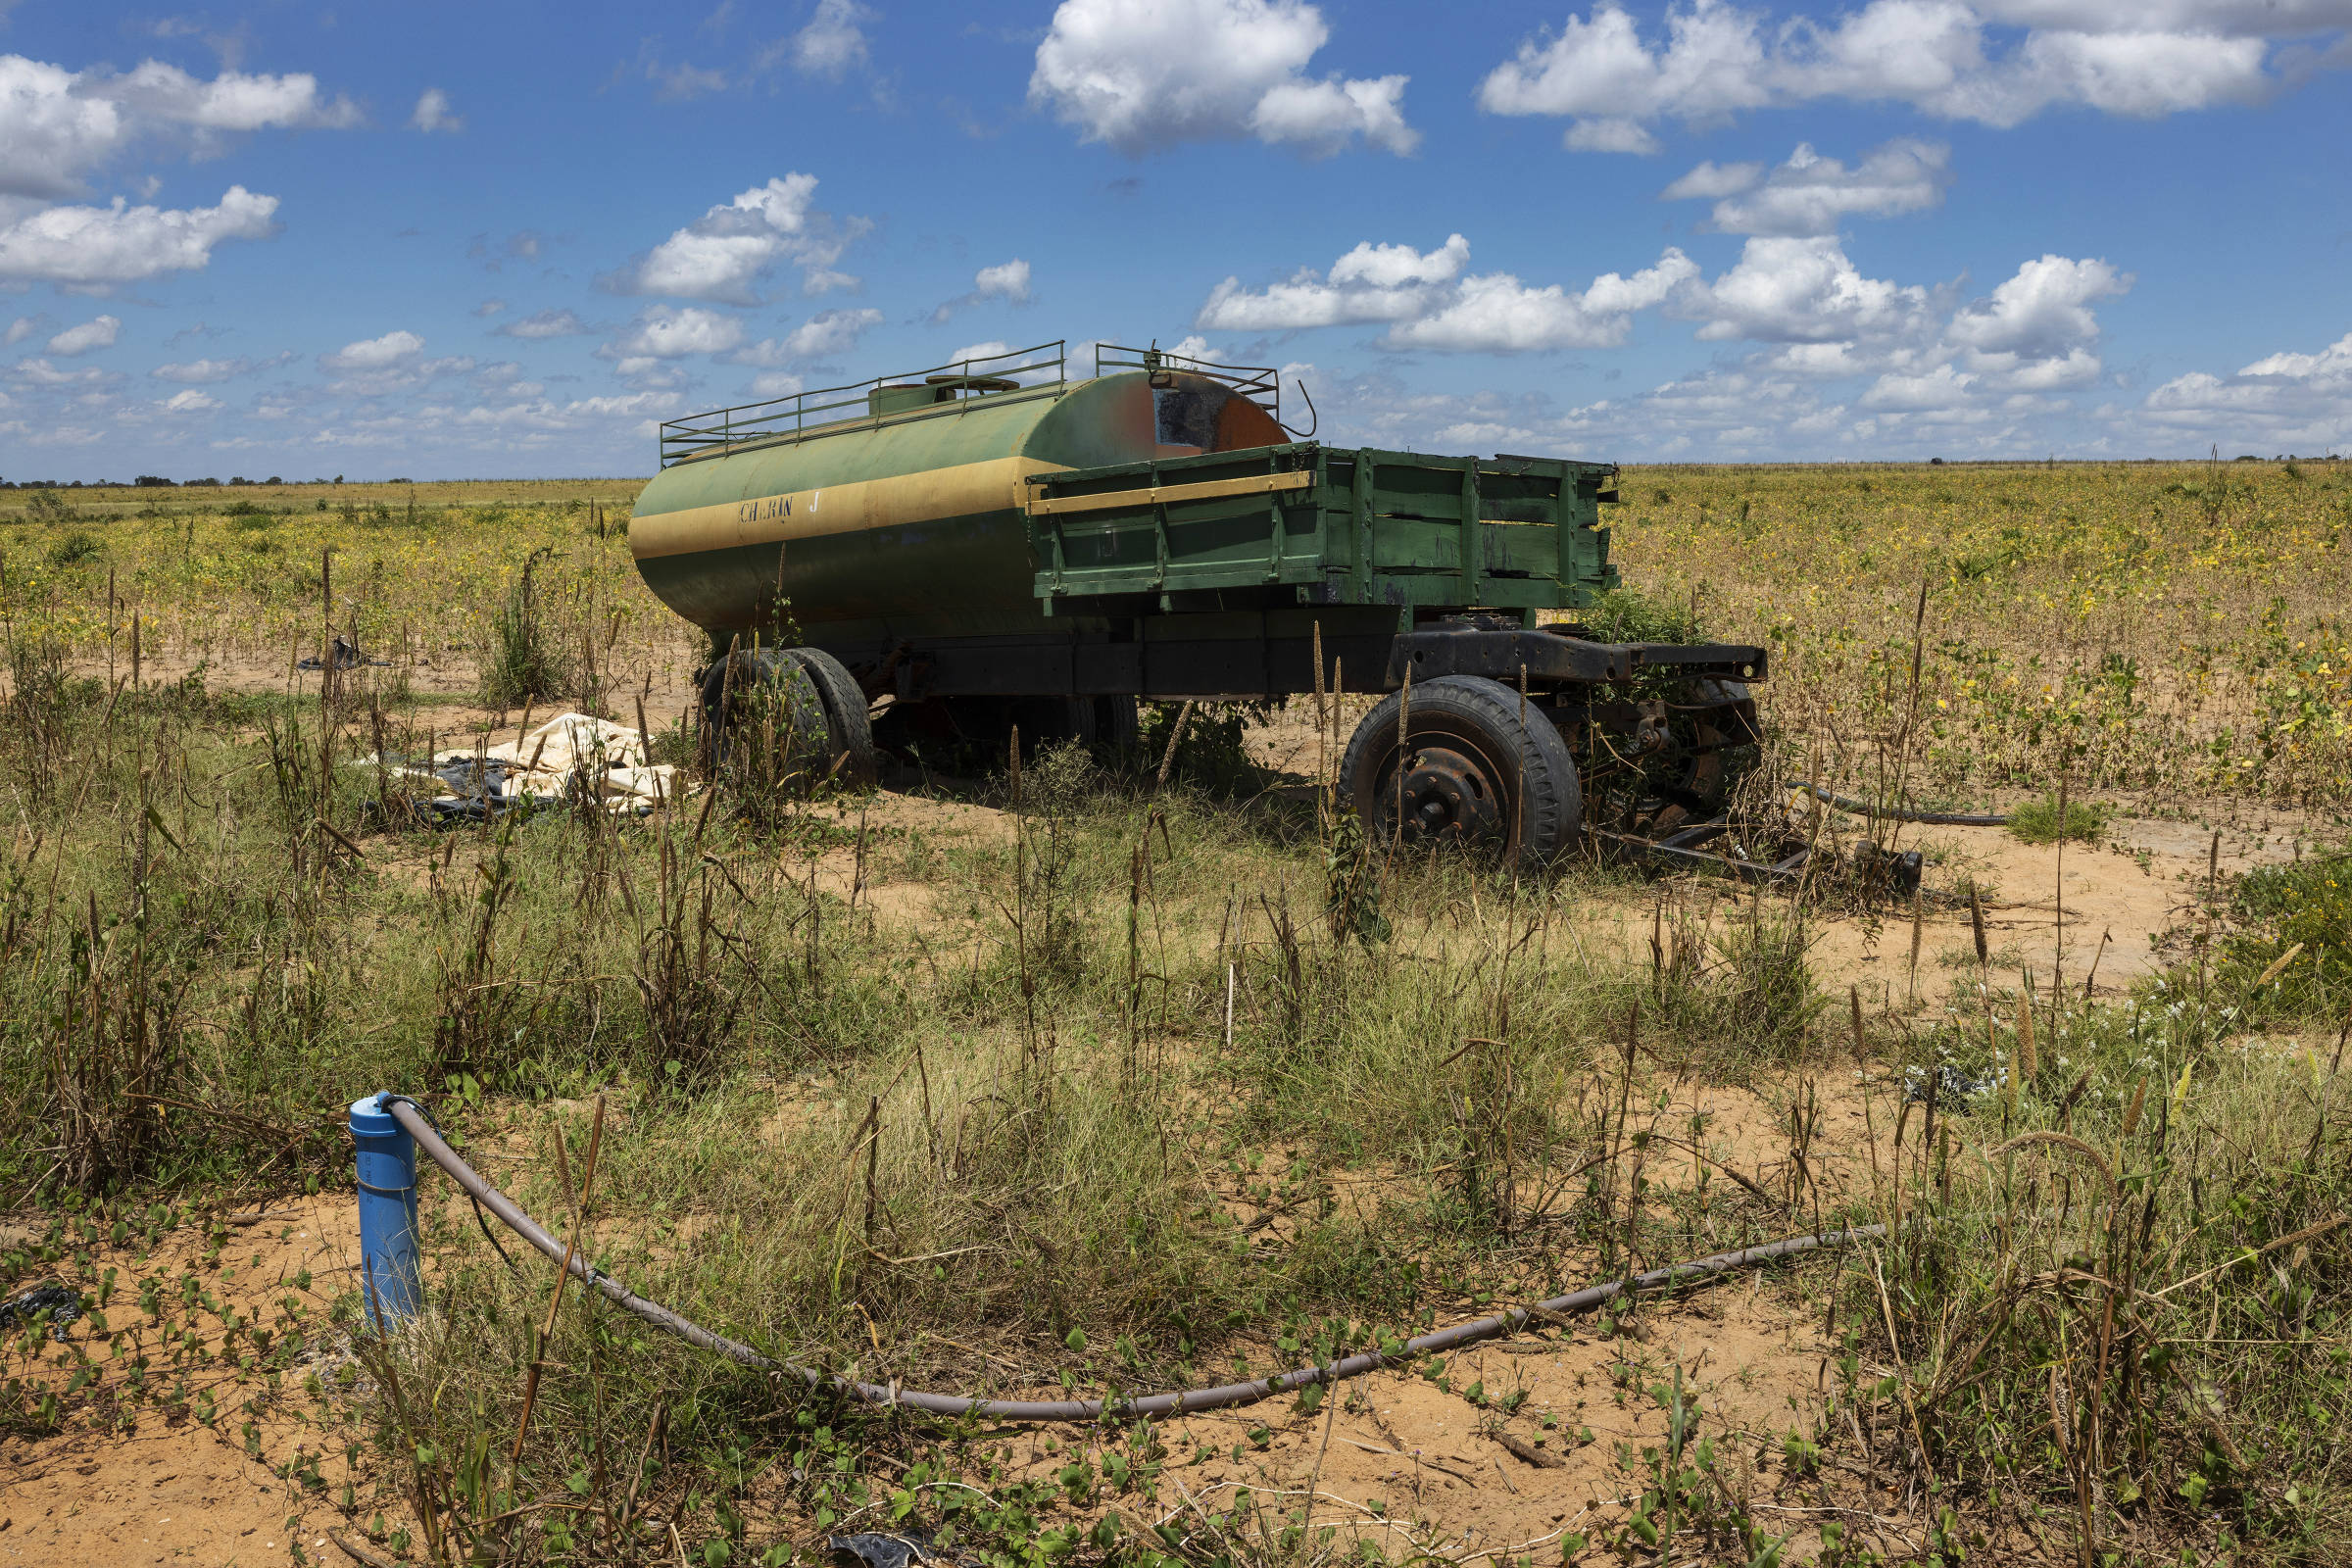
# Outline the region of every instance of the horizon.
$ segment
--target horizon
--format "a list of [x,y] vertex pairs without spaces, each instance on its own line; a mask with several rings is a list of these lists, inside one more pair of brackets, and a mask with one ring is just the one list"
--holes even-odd
[[[2344,454],[2282,454],[2266,457],[2246,453],[2225,458],[2141,456],[1952,459],[1935,458],[1850,458],[1726,461],[1677,460],[1621,463],[1619,468],[1727,469],[1868,467],[2037,468],[2122,466],[2169,466],[2244,464],[2333,464],[2351,461]],[[655,472],[640,473],[569,474],[472,474],[432,478],[385,477],[267,478],[199,476],[183,479],[161,478],[161,483],[107,478],[63,480],[0,478],[0,490],[64,489],[138,491],[144,489],[256,490],[319,488],[413,487],[512,484],[547,485],[650,482]]]

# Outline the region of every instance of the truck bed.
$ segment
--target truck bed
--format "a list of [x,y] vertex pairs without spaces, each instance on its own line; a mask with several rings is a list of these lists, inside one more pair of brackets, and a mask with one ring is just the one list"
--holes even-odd
[[1529,612],[1582,607],[1617,582],[1597,503],[1613,499],[1614,466],[1537,457],[1457,458],[1305,443],[1034,474],[1021,499],[1039,599],[1049,615],[1125,614],[1348,605],[1396,607],[1405,627],[1417,607],[1477,608]]

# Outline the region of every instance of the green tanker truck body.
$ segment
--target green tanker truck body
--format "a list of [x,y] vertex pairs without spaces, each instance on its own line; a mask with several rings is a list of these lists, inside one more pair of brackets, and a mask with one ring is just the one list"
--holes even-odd
[[664,447],[681,452],[640,494],[631,524],[632,547],[649,587],[689,620],[720,636],[759,627],[782,595],[796,620],[816,641],[1005,635],[1038,628],[1044,616],[1032,589],[1020,504],[1028,474],[1226,448],[1260,448],[1285,439],[1270,414],[1226,384],[1203,376],[1138,370],[1027,387],[1002,375],[947,374],[924,383],[864,383],[825,408],[862,408],[865,416],[775,430],[754,418],[746,431],[733,409],[669,427],[712,431],[715,439],[669,436]]
[[[1533,458],[1471,459],[1334,448],[1288,438],[1266,379],[1144,351],[1129,369],[1104,365],[1096,376],[1029,384],[964,368],[918,382],[885,380],[685,420],[664,428],[666,466],[638,498],[630,541],[649,587],[719,642],[772,623],[781,599],[804,636],[864,676],[897,652],[904,695],[1034,692],[1041,682],[1076,694],[1262,696],[1289,689],[1317,627],[1338,653],[1410,629],[1432,612],[1475,607],[1534,622],[1539,612],[1576,609],[1616,583],[1597,511],[1615,471],[1610,466]],[[1377,691],[1387,651],[1361,647],[1348,684]],[[1236,642],[1270,642],[1272,659],[1237,658]],[[808,420],[814,408],[862,417]]]
[[[1448,457],[1322,445],[1284,426],[1274,375],[1146,351],[1098,349],[1094,376],[1071,378],[1058,346],[673,421],[662,428],[663,468],[637,499],[630,543],[649,587],[729,652],[705,673],[705,708],[714,731],[725,726],[738,681],[813,680],[839,756],[944,733],[1000,745],[1006,732],[1115,741],[1133,733],[1135,699],[1277,697],[1332,689],[1390,694],[1358,727],[1340,783],[1372,827],[1497,840],[1522,860],[1547,859],[1575,835],[1584,801],[1575,748],[1590,778],[1618,777],[1611,814],[1657,829],[1721,806],[1725,756],[1755,739],[1746,683],[1765,676],[1764,650],[1746,645],[1605,644],[1563,622],[1618,583],[1597,508],[1614,499],[1614,466],[1530,457]],[[789,615],[805,647],[755,652]],[[871,731],[865,704],[890,705]]]

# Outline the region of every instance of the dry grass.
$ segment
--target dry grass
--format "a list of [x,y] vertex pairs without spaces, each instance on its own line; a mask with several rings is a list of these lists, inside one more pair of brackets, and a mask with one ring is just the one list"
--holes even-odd
[[1625,579],[1672,603],[1694,597],[1715,633],[1765,642],[1775,662],[1769,697],[1782,729],[1842,780],[1873,787],[1891,769],[1884,744],[1910,709],[1914,616],[1927,588],[1919,701],[1926,733],[1917,782],[1926,793],[1958,803],[2014,787],[2045,792],[2067,771],[2082,793],[2256,798],[2339,808],[2352,800],[2352,477],[2339,466],[2218,465],[1642,468],[1626,472],[1614,529]]
[[[1259,1371],[1658,1261],[1854,1218],[1895,1223],[1895,1242],[1780,1287],[1818,1292],[1822,1386],[1771,1457],[1783,1505],[1756,1501],[1757,1439],[1693,1406],[1635,1312],[1611,1319],[1619,1404],[1650,1405],[1667,1438],[1617,1456],[1623,1496],[1544,1553],[1763,1561],[1794,1517],[1857,1508],[1913,1557],[2341,1559],[2352,1240],[2340,1054],[2348,909],[2325,860],[2210,898],[2176,971],[2112,1004],[2012,993],[1982,967],[1946,1015],[1859,1007],[1807,967],[1822,906],[1745,898],[1704,932],[1655,919],[1656,950],[1611,940],[1628,885],[1584,865],[1539,885],[1454,861],[1348,853],[1305,805],[1148,788],[1066,750],[991,788],[1004,812],[863,798],[613,819],[570,808],[438,835],[402,825],[355,756],[415,746],[435,721],[399,665],[284,690],[284,665],[323,630],[318,549],[332,546],[335,623],[410,660],[473,661],[530,560],[559,641],[631,684],[692,656],[582,505],[471,495],[456,508],[420,508],[0,522],[10,676],[0,757],[0,1194],[41,1232],[0,1263],[10,1283],[55,1276],[142,1304],[58,1348],[20,1324],[0,1387],[0,1432],[214,1419],[236,1397],[271,1409],[315,1354],[354,1368],[320,1408],[358,1447],[346,1512],[398,1549],[504,1561],[785,1561],[848,1519],[951,1530],[988,1561],[1329,1565],[1361,1547],[1309,1527],[1311,1501],[1180,1503],[1186,1466],[1152,1428],[1092,1433],[1058,1470],[1024,1471],[990,1435],[808,1399],[574,1300],[542,1348],[550,1270],[510,1272],[456,1208],[431,1221],[435,1317],[399,1343],[360,1338],[357,1298],[217,1333],[199,1322],[204,1287],[138,1273],[144,1232],[284,1186],[349,1179],[331,1117],[365,1090],[412,1089],[546,1221],[569,1215],[593,1094],[608,1103],[590,1251],[651,1295],[775,1351],[908,1380],[1094,1392]],[[1784,763],[1833,758],[1838,782],[1906,778],[1954,797],[2023,787],[2342,804],[2344,725],[2333,477],[2192,470],[1649,470],[1627,475],[1626,571],[1672,603],[1703,574],[1711,629],[1771,637]],[[1933,1107],[1872,1097],[1861,1143],[1821,1113],[1855,1073],[1945,1066],[1995,1089]],[[129,658],[107,568],[156,661],[244,667],[249,681],[108,686]],[[1773,1115],[1738,1150],[1676,1096],[1749,1085]],[[1779,1560],[1862,1561],[1856,1537],[1806,1524]],[[545,1359],[528,1444],[510,1461],[528,1366]],[[1414,1551],[1466,1555],[1427,1519],[1401,1522]],[[1931,588],[1915,711],[1911,629],[1923,572]],[[1477,1420],[1500,1432],[1516,1407],[1464,1388]],[[2285,653],[2200,617],[2274,623]],[[2163,641],[2203,634],[2196,670]]]
[[144,665],[174,678],[199,668],[210,686],[247,689],[282,683],[298,658],[317,656],[329,633],[351,636],[367,655],[405,670],[493,668],[502,661],[501,624],[532,562],[532,604],[552,665],[583,674],[618,672],[606,689],[670,679],[693,659],[695,640],[643,587],[626,547],[626,518],[635,483],[536,481],[509,483],[270,488],[231,494],[205,491],[111,492],[88,502],[69,491],[71,516],[29,517],[25,491],[0,501],[0,607],[17,641],[47,643],[77,668],[130,673],[133,616]]

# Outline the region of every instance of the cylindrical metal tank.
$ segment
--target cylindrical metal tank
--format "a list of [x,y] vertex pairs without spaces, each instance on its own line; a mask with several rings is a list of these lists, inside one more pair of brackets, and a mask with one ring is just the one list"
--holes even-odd
[[1019,502],[1022,480],[1031,473],[1277,444],[1288,438],[1265,410],[1215,379],[1184,372],[1139,370],[1050,386],[975,392],[966,386],[877,388],[870,416],[689,459],[662,469],[640,493],[629,524],[632,550],[646,582],[664,603],[693,623],[721,635],[765,623],[780,593],[810,643],[1001,635],[1034,631],[1043,624]]

